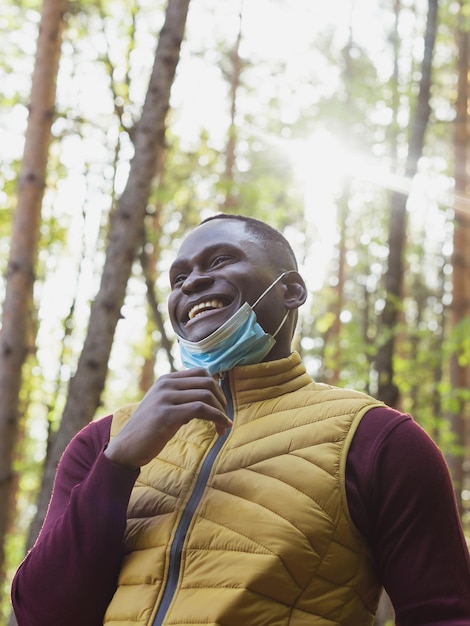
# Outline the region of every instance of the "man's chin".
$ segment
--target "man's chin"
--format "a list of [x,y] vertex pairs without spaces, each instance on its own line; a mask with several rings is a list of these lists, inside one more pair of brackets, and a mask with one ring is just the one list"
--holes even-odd
[[230,316],[224,309],[218,309],[202,315],[189,321],[184,327],[184,332],[182,335],[187,341],[198,342],[208,337],[224,324]]
[[219,326],[214,327],[207,325],[203,325],[200,327],[195,327],[191,328],[189,332],[185,329],[184,338],[188,341],[196,343],[210,336]]

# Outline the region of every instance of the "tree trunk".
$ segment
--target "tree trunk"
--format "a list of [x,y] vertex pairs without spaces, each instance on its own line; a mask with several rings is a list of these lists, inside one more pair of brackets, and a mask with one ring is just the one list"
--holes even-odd
[[[399,314],[403,283],[403,262],[406,232],[406,212],[407,196],[399,192],[392,192],[389,231],[389,250],[388,267],[385,276],[386,303],[379,323],[384,341],[378,351],[375,364],[378,376],[378,397],[391,406],[397,406],[399,397],[398,389],[394,381],[394,369],[393,362],[395,346],[395,330]],[[428,10],[419,93],[408,151],[405,174],[411,180],[416,173],[419,159],[422,154],[426,129],[429,121],[432,60],[437,26],[438,0],[428,0]],[[375,625],[386,624],[393,615],[393,608],[385,591],[381,599]],[[398,48],[398,19],[401,6],[399,0],[395,0],[396,28],[395,47],[396,53]],[[394,80],[398,82],[398,67],[395,53]],[[398,152],[394,142],[392,148],[393,153]],[[399,101],[395,93],[395,104]],[[397,136],[393,132],[391,137]]]
[[[394,369],[393,362],[395,346],[395,333],[400,310],[403,284],[403,264],[406,234],[406,207],[408,195],[394,190],[391,199],[391,204],[389,228],[389,247],[388,266],[385,276],[386,301],[380,322],[382,342],[376,357],[376,366],[378,377],[378,397],[392,407],[398,404],[398,389],[394,381]],[[415,176],[419,160],[423,151],[425,134],[431,111],[430,102],[432,62],[437,26],[438,0],[428,0],[428,12],[424,44],[424,52],[417,103],[412,126],[404,175],[410,180]]]
[[236,202],[233,193],[235,172],[237,137],[237,129],[236,120],[238,92],[240,85],[242,72],[244,65],[239,53],[242,36],[242,22],[243,0],[240,5],[239,24],[239,28],[237,38],[233,49],[230,55],[231,63],[231,71],[227,78],[230,84],[230,124],[228,132],[228,138],[225,150],[225,164],[224,183],[226,186],[226,192],[223,207],[225,211],[229,211],[233,209]]
[[42,202],[44,193],[48,155],[56,95],[56,79],[58,71],[65,12],[67,4],[66,0],[44,0],[39,28],[35,63],[32,78],[28,121],[18,189],[18,198],[14,218],[7,275],[0,344],[0,461],[0,570],[3,576],[4,560],[4,541],[10,509],[9,504],[13,480],[12,463],[13,451],[18,431],[19,409],[19,394],[21,386],[23,365],[26,359],[33,326],[31,315],[34,278],[39,236]]
[[344,296],[346,275],[347,231],[347,217],[349,210],[350,187],[349,180],[344,184],[341,195],[341,198],[338,203],[338,214],[337,223],[339,232],[338,255],[337,283],[333,290],[333,303],[332,307],[334,318],[326,340],[327,344],[331,346],[331,363],[330,374],[328,378],[328,383],[334,385],[339,385],[342,367],[341,350],[341,331],[342,327],[341,318],[341,314],[344,304],[345,294]]
[[[463,23],[466,19],[464,12],[464,6],[461,0],[459,17],[462,24],[457,33],[458,47],[458,83],[454,143],[455,165],[455,200],[453,254],[452,258],[453,278],[453,296],[450,308],[450,330],[455,332],[464,321],[470,317],[470,219],[466,202],[468,190],[468,142],[469,138],[468,125],[468,107],[469,91],[468,84],[469,62],[469,34]],[[461,391],[470,387],[470,366],[459,363],[458,346],[450,356],[450,378],[451,388],[456,396],[455,407],[447,415],[454,438],[455,449],[464,451],[465,446],[465,424],[469,416],[466,411],[468,404],[462,397]],[[454,483],[458,503],[462,514],[462,500],[461,495],[464,477],[463,462],[463,452],[458,452],[447,456]]]
[[[143,243],[140,258],[141,265],[147,289],[147,300],[149,312],[149,317],[148,332],[152,333],[152,328],[156,327],[160,335],[159,346],[155,346],[155,342],[151,341],[151,355],[146,355],[142,370],[140,383],[139,387],[142,392],[146,393],[155,380],[154,373],[157,347],[161,347],[165,352],[172,372],[176,370],[172,350],[173,345],[167,334],[164,324],[164,319],[160,309],[155,286],[157,278],[155,269],[161,254],[158,235],[151,238],[151,253],[147,253],[146,246],[148,240],[144,230]],[[156,234],[160,226],[161,205],[157,204],[155,213],[151,216],[150,225],[150,229]],[[164,167],[162,162],[159,167],[159,176],[161,181]]]
[[170,93],[179,57],[181,43],[183,39],[189,4],[189,0],[169,0],[165,20],[159,39],[153,68],[141,118],[133,134],[135,154],[131,162],[127,184],[110,221],[110,233],[100,288],[91,308],[88,330],[75,375],[72,379],[61,425],[46,462],[43,484],[38,505],[38,511],[30,531],[29,546],[33,542],[39,531],[45,516],[55,473],[61,454],[72,437],[92,419],[99,404],[106,378],[108,361],[121,308],[124,301],[127,283],[138,251],[151,185],[157,168],[158,156],[163,148],[167,113],[169,109]]

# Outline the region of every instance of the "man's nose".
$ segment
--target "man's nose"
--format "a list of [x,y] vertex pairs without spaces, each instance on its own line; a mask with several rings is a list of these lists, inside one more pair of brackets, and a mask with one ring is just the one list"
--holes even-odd
[[197,269],[193,269],[188,275],[185,279],[181,287],[183,293],[187,294],[199,291],[209,286],[214,282],[214,278],[209,274],[201,270]]

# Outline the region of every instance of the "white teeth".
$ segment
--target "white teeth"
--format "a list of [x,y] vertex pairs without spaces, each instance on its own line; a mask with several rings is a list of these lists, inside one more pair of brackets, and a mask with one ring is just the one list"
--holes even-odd
[[205,310],[209,310],[221,308],[224,306],[219,300],[215,300],[208,301],[202,302],[192,307],[188,314],[189,321],[191,320],[199,313]]

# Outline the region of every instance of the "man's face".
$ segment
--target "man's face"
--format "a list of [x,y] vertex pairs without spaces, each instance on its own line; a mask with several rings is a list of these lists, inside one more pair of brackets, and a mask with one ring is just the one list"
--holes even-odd
[[[212,221],[199,226],[184,240],[170,271],[171,294],[168,303],[170,319],[176,334],[190,341],[198,341],[212,333],[234,314],[246,300],[251,306],[279,274],[269,267],[263,243],[247,231],[243,222],[236,220],[223,219]],[[275,286],[255,308],[258,321],[266,332],[274,332],[285,310]]]

